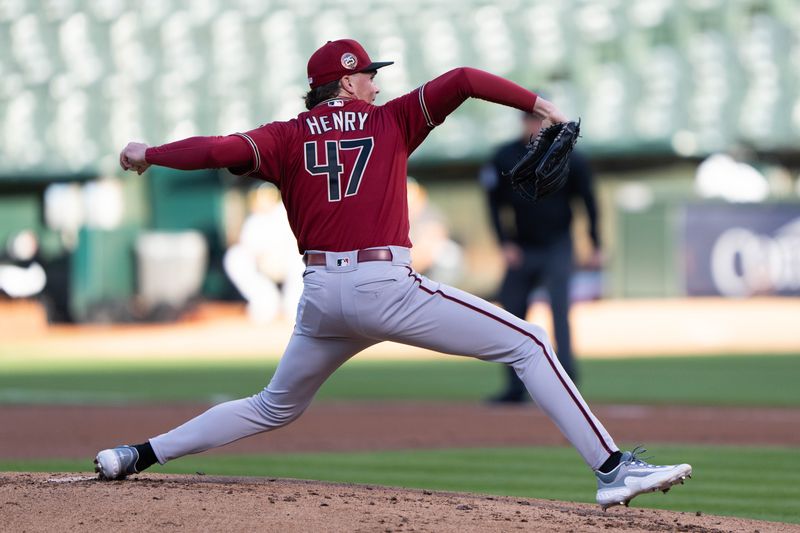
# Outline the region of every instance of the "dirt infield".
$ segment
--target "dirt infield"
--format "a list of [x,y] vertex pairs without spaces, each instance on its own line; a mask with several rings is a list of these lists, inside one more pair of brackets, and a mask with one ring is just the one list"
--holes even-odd
[[[394,449],[550,445],[566,445],[564,438],[545,414],[531,405],[496,407],[478,404],[418,403],[358,403],[315,403],[298,421],[278,431],[254,436],[219,449],[217,453],[247,453],[390,450]],[[188,405],[110,407],[86,406],[0,406],[0,458],[90,458],[99,449],[120,443],[137,442],[161,433],[202,412],[208,406]],[[655,442],[800,446],[800,410],[779,408],[732,408],[645,406],[601,406],[592,409],[619,442],[650,443]]]
[[[87,472],[64,474],[0,474],[0,523],[8,531],[279,531],[283,532],[360,531],[398,532],[409,531],[463,532],[508,531],[669,531],[713,532],[732,531],[800,531],[799,526],[722,517],[652,510],[615,508],[603,513],[598,507],[586,504],[291,480],[143,474],[122,482],[99,482],[89,472],[90,460],[97,449],[159,433],[202,411],[206,406],[89,407],[85,406],[0,406],[0,458],[87,458]],[[324,403],[312,406],[299,421],[279,431],[252,437],[210,453],[341,451],[449,447],[551,445],[566,443],[551,422],[534,406],[502,407],[463,404],[385,403]],[[595,411],[620,442],[686,442],[800,445],[800,409],[619,406],[598,406]]]
[[457,493],[396,489],[372,486],[291,480],[186,476],[142,475],[122,482],[101,482],[89,477],[66,474],[0,474],[0,513],[6,530],[33,532],[68,531],[103,532],[179,531],[380,532],[430,531],[443,532],[532,531],[542,532],[687,531],[702,533],[737,531],[800,531],[798,526],[725,517],[641,509],[616,508],[604,512],[595,505],[503,497],[490,497]]
[[[783,531],[800,532],[800,526],[666,511],[616,508],[603,513],[597,506],[562,502],[290,480],[144,474],[122,482],[99,482],[89,472],[96,450],[158,434],[205,410],[206,405],[122,406],[19,406],[0,406],[0,455],[3,459],[86,458],[86,472],[58,474],[0,474],[0,531],[201,531],[358,532],[613,531]],[[210,453],[261,453],[382,450],[426,448],[558,445],[567,444],[550,420],[532,405],[504,408],[476,404],[416,403],[315,403],[301,419],[280,431],[251,437]],[[790,317],[796,316],[797,302],[755,302],[771,312],[760,314],[766,330],[757,329],[746,319],[761,308],[714,301],[664,304],[611,302],[576,308],[579,352],[588,356],[656,355],[670,353],[791,353],[800,350]],[[279,354],[290,334],[290,325],[278,323],[265,328],[243,322],[241,310],[227,308],[174,325],[78,328],[46,328],[40,321],[5,321],[9,342],[2,350],[10,358],[61,357],[139,359],[143,357],[256,358]],[[595,412],[619,442],[738,444],[800,446],[800,409],[625,406],[594,406]],[[636,336],[614,330],[631,317],[645,315],[654,323],[672,323],[669,340],[644,329]],[[387,344],[360,357],[391,358],[432,357],[429,352]],[[727,311],[750,326],[728,321]],[[703,336],[694,325],[703,323]]]

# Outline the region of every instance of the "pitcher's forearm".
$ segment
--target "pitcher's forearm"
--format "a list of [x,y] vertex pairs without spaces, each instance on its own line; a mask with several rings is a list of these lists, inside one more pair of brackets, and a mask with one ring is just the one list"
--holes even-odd
[[242,167],[251,164],[252,150],[246,141],[237,135],[226,136],[193,137],[159,146],[146,148],[145,159],[147,164],[163,166],[183,170],[193,170],[209,168]]

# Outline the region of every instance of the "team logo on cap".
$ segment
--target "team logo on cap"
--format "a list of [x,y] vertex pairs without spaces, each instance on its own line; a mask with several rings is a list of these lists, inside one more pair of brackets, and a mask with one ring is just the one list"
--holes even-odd
[[352,53],[348,52],[341,55],[341,63],[343,67],[349,70],[352,70],[356,68],[358,61],[356,57]]

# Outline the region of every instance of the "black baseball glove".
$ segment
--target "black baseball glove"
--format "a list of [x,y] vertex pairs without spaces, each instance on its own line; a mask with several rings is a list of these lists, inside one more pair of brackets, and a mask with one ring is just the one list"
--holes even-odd
[[570,156],[579,136],[580,130],[580,120],[555,124],[541,130],[536,138],[532,138],[526,146],[527,152],[505,176],[510,176],[513,187],[526,199],[536,201],[557,191],[565,184],[569,173],[569,164]]

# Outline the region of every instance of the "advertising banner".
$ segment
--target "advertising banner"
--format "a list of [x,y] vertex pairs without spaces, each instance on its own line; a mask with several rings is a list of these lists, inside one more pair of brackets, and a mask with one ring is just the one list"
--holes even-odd
[[800,296],[800,203],[746,204],[698,204],[685,205],[683,230],[684,278],[687,295],[721,295],[731,297],[744,297],[756,295]]

